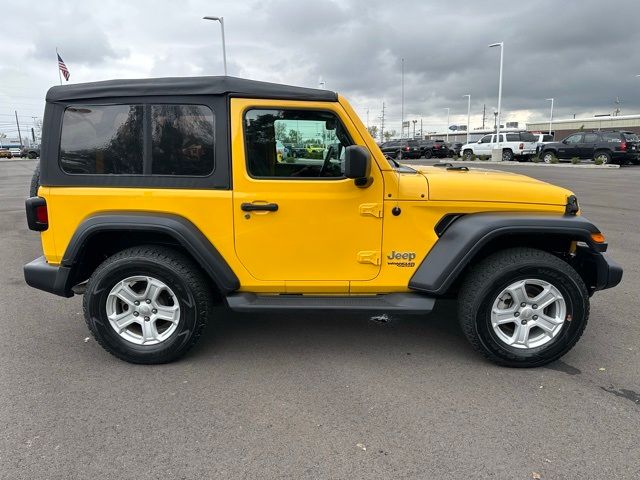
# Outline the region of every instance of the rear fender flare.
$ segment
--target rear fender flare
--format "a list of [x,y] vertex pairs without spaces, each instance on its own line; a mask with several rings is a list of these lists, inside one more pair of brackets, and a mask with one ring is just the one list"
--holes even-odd
[[208,239],[192,222],[181,216],[157,213],[126,212],[128,213],[109,213],[92,216],[82,222],[72,237],[67,247],[60,265],[72,270],[69,279],[73,279],[73,272],[83,254],[83,250],[90,238],[102,232],[155,232],[165,234],[172,238],[187,251],[211,278],[222,294],[227,294],[238,289],[240,285],[238,278],[222,256]]

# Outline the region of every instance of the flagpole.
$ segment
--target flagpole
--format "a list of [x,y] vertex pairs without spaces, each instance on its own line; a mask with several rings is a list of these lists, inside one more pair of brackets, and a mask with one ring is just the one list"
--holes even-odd
[[59,58],[58,50],[56,46],[56,59],[57,67],[59,75],[59,79],[60,85],[62,85],[61,72],[58,58]]

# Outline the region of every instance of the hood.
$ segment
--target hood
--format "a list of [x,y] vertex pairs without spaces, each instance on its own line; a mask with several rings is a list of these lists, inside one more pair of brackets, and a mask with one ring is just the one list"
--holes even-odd
[[525,203],[566,206],[568,196],[573,193],[569,190],[519,174],[494,170],[477,168],[471,168],[467,171],[459,170],[448,170],[443,167],[423,167],[415,166],[414,168],[427,178],[429,186],[429,200],[490,202]]

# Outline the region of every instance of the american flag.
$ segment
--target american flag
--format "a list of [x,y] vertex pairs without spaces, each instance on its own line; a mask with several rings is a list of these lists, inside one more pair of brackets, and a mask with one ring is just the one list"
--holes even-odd
[[58,60],[58,65],[60,70],[66,81],[68,81],[70,77],[70,74],[68,69],[59,54],[57,54]]

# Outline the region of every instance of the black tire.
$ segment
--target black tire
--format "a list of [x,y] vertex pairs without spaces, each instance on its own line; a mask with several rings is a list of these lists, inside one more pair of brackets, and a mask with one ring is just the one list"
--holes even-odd
[[463,160],[467,161],[471,161],[473,155],[473,151],[469,149],[468,149],[463,152]]
[[[150,245],[128,248],[108,258],[95,270],[88,282],[83,301],[83,309],[87,325],[96,340],[106,351],[127,362],[141,364],[157,364],[170,362],[182,356],[199,340],[213,307],[213,299],[209,281],[193,261],[184,255],[170,248]],[[139,345],[128,341],[120,336],[109,323],[105,307],[107,298],[113,286],[128,276],[147,275],[158,279],[165,283],[177,296],[180,306],[180,318],[176,329],[166,340],[154,345]]]
[[40,164],[38,163],[35,168],[32,177],[30,185],[29,194],[30,192],[30,197],[36,197],[38,193],[38,189],[40,185]]
[[31,151],[27,153],[27,157],[30,159],[34,159],[37,158],[37,153],[33,151]]
[[611,164],[612,162],[612,158],[610,153],[606,151],[598,151],[594,153],[593,159],[594,161],[599,158],[601,158],[603,164]]
[[[589,313],[589,296],[584,282],[580,276],[571,266],[561,259],[547,252],[530,248],[514,248],[493,254],[476,265],[468,274],[461,285],[458,303],[459,320],[463,332],[474,348],[486,358],[500,365],[511,367],[538,367],[551,362],[563,356],[574,346],[581,336],[587,324]],[[491,324],[491,311],[493,303],[503,289],[512,283],[524,278],[531,278],[543,280],[555,286],[565,299],[567,314],[563,327],[552,340],[541,346],[534,348],[521,349],[510,346],[498,338]]]
[[513,161],[514,157],[513,151],[509,149],[504,149],[502,153],[502,161]]
[[429,149],[427,149],[424,151],[424,155],[425,159],[428,159],[432,158],[433,154],[431,150]]
[[553,159],[557,157],[556,156],[554,152],[549,150],[550,151],[543,151],[540,156],[539,158],[545,163],[553,163]]

